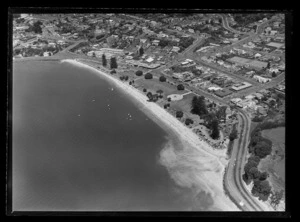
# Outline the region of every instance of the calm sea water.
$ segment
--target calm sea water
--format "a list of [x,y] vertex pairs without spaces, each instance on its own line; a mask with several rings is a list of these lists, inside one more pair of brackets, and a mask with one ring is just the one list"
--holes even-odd
[[13,210],[82,210],[86,211],[93,210],[184,210],[189,209],[192,202],[188,197],[189,191],[176,185],[165,168],[159,162],[159,154],[163,147],[168,141],[166,132],[144,114],[130,98],[119,90],[111,83],[91,71],[67,63],[51,62],[32,62],[15,63],[13,67]]

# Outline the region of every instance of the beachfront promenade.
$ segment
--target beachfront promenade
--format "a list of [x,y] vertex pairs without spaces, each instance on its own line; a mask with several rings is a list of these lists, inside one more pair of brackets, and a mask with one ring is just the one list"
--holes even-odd
[[160,124],[162,124],[169,129],[174,133],[185,143],[192,147],[203,156],[208,165],[213,164],[211,171],[207,173],[207,178],[205,178],[209,185],[211,190],[216,190],[214,195],[218,195],[215,198],[223,201],[218,201],[217,205],[222,209],[231,211],[232,210],[238,210],[238,208],[233,204],[229,198],[225,196],[223,189],[222,179],[227,162],[226,157],[226,150],[220,150],[214,149],[204,141],[203,141],[190,129],[177,119],[171,114],[157,104],[152,102],[148,102],[148,97],[140,91],[126,82],[123,82],[110,74],[107,74],[103,68],[100,70],[96,64],[91,64],[86,61],[80,59],[74,60],[70,60],[69,59],[61,61],[66,62],[76,65],[94,70],[102,76],[105,76],[115,84],[127,94],[136,99],[142,106],[146,113],[149,112],[153,118],[157,119]]

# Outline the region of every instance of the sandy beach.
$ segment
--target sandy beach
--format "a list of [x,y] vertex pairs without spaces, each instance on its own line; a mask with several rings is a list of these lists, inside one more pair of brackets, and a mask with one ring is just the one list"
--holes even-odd
[[210,145],[203,141],[190,129],[165,110],[155,103],[149,102],[147,96],[135,88],[110,75],[80,61],[71,59],[65,59],[60,62],[66,62],[78,66],[93,70],[98,74],[105,77],[110,80],[119,88],[136,100],[143,109],[148,111],[164,125],[177,135],[183,145],[183,150],[176,150],[172,144],[168,143],[160,153],[161,157],[160,160],[161,164],[165,166],[176,183],[183,187],[192,188],[195,192],[195,199],[203,200],[203,192],[205,196],[210,196],[213,201],[213,205],[216,210],[235,211],[240,211],[229,198],[224,194],[223,185],[223,178],[225,167],[227,163],[226,156],[226,150],[219,150],[213,149]]

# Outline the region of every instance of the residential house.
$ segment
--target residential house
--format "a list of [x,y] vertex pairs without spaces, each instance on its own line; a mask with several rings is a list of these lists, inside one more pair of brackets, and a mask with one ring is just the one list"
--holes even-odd
[[258,98],[259,102],[264,96],[260,93],[253,93],[253,94],[257,100]]
[[153,57],[149,57],[144,61],[148,61],[146,62],[150,63],[154,61],[154,58]]
[[56,43],[53,42],[49,42],[48,45],[49,46],[54,48],[55,46],[56,48]]
[[260,83],[266,83],[272,80],[269,78],[262,77],[257,75],[255,75],[252,77]]
[[262,56],[261,54],[257,53],[253,56],[256,58],[258,58]]
[[270,30],[270,35],[276,35],[278,32],[279,31],[273,30],[271,32]]
[[259,114],[263,116],[266,116],[268,111],[268,110],[262,106],[258,106],[257,105],[256,110],[258,113]]
[[174,45],[171,51],[173,52],[177,52],[181,49],[179,47],[175,46]]
[[161,40],[156,40],[158,39],[152,41],[152,45],[158,46],[160,41]]
[[178,26],[175,26],[175,29],[179,30],[177,31],[182,31],[182,28]]

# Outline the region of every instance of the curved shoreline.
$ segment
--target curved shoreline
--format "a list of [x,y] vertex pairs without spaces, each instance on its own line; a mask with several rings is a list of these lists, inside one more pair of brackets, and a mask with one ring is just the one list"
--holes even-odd
[[[207,185],[206,187],[206,191],[212,194],[216,205],[218,205],[222,208],[227,208],[224,210],[238,210],[235,205],[225,194],[223,186],[223,177],[227,163],[226,156],[226,150],[214,150],[210,145],[203,141],[190,129],[165,110],[155,103],[149,102],[147,96],[145,95],[137,89],[106,73],[94,67],[83,62],[71,59],[65,59],[60,62],[66,62],[74,65],[92,70],[97,73],[113,82],[116,86],[122,90],[128,95],[136,100],[140,105],[141,110],[153,117],[155,122],[165,129],[170,129],[171,133],[174,133],[186,147],[193,148],[196,155],[192,159],[200,163],[201,163],[205,170],[199,171],[199,175],[193,175],[193,182],[201,181],[205,181]],[[228,206],[231,202],[233,206]],[[173,169],[167,169],[171,171]],[[183,161],[179,159],[178,161]]]

